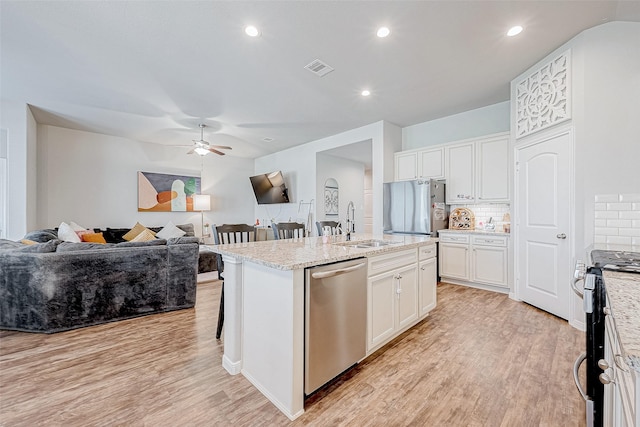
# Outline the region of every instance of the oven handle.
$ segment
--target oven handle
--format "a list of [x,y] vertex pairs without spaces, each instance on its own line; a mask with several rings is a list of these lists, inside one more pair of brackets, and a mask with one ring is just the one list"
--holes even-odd
[[578,371],[580,367],[587,357],[587,353],[583,352],[576,360],[573,367],[573,373],[574,381],[578,390],[582,396],[582,397],[586,402],[588,398],[582,386],[578,375]]
[[584,294],[582,290],[576,286],[578,282],[582,281],[584,279],[580,278],[577,278],[573,280],[571,284],[573,290],[579,297],[583,298],[584,296]]

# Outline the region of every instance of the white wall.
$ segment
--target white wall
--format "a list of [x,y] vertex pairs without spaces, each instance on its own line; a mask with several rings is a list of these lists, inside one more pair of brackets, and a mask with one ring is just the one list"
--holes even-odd
[[426,122],[402,128],[402,150],[408,150],[476,137],[502,132],[510,131],[510,101],[499,103]]
[[[316,199],[318,202],[318,213],[316,221],[329,220],[342,222],[343,227],[346,227],[346,219],[347,209],[349,201],[353,201],[355,208],[355,232],[360,233],[364,232],[364,196],[365,168],[363,163],[320,153],[316,153],[316,165],[317,169],[316,178]],[[338,182],[339,192],[339,202],[338,217],[325,215],[323,202],[324,196],[324,184],[328,178],[333,178]],[[317,231],[314,220],[314,227],[311,235],[317,235]]]
[[393,180],[393,153],[401,150],[401,128],[387,122],[378,122],[305,144],[255,159],[255,173],[265,173],[276,170],[281,170],[289,189],[289,193],[292,203],[276,205],[255,205],[255,218],[274,218],[276,222],[281,221],[293,220],[306,221],[306,210],[298,208],[301,200],[307,202],[314,198],[314,223],[323,209],[316,197],[316,153],[338,147],[364,141],[370,140],[372,144],[372,169],[374,222],[373,227],[374,233],[382,233],[382,182]]
[[6,131],[7,143],[6,151],[7,161],[7,181],[6,238],[14,240],[21,239],[28,230],[35,228],[36,216],[36,157],[35,153],[36,137],[36,123],[28,106],[25,102],[14,101],[3,99],[1,103],[0,128]]
[[196,233],[200,233],[201,214],[196,212],[137,212],[137,171],[200,176],[202,167],[201,193],[212,195],[212,211],[205,213],[205,223],[253,223],[253,195],[248,177],[253,173],[253,160],[227,156],[210,155],[203,157],[186,154],[186,149],[165,146],[41,124],[38,128],[38,228],[55,227],[62,221],[74,221],[86,227],[131,227],[138,221],[146,226],[162,226],[170,220],[177,224],[193,222]]

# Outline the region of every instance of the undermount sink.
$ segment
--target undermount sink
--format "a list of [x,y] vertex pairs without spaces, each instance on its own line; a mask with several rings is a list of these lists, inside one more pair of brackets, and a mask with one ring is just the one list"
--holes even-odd
[[381,247],[401,243],[401,242],[388,241],[382,240],[365,240],[361,241],[354,241],[334,243],[334,245],[349,247],[360,248],[370,248]]

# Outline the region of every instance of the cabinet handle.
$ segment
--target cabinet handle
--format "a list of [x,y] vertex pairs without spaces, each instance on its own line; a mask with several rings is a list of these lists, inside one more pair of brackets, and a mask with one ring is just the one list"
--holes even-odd
[[423,265],[421,268],[422,271],[426,270],[426,269]]

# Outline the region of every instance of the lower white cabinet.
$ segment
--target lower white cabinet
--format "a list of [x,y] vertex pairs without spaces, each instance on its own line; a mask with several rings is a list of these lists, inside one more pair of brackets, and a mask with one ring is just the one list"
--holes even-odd
[[640,415],[639,411],[640,399],[640,376],[638,371],[626,364],[618,338],[618,334],[613,317],[610,312],[605,315],[605,359],[599,362],[598,366],[603,369],[603,373],[599,376],[600,381],[604,383],[604,396],[603,425],[617,427],[640,426]]
[[434,245],[424,247],[419,250],[419,273],[418,314],[421,317],[425,316],[436,307],[437,301],[437,267],[436,248]]
[[436,306],[436,273],[435,269],[436,253],[435,244],[416,249],[394,252],[369,258],[367,297],[368,308],[367,313],[367,354],[369,354],[417,322]]
[[508,270],[508,237],[504,235],[494,235],[463,233],[458,232],[452,233],[440,232],[440,249],[439,256],[440,276],[444,279],[453,279],[454,283],[472,285],[505,292],[509,289]]
[[507,244],[505,236],[497,238],[481,236],[472,236],[471,267],[472,274],[471,281],[495,286],[508,287],[507,266]]
[[463,234],[445,234],[440,231],[440,242],[439,253],[440,273],[441,277],[451,278],[466,281],[470,279],[469,244],[469,235]]

